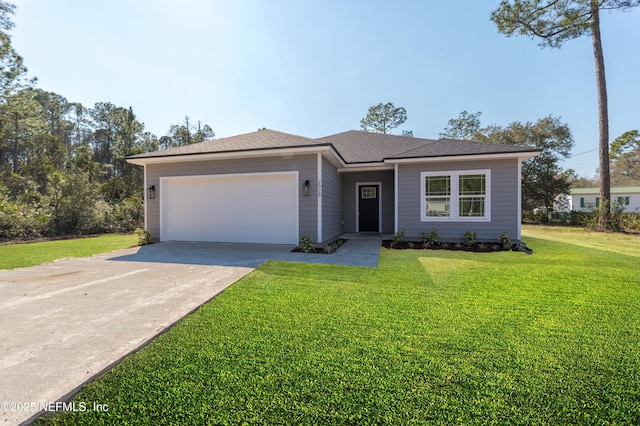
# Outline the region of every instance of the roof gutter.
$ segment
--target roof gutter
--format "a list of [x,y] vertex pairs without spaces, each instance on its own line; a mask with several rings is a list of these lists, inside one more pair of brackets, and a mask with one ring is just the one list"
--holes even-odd
[[207,153],[189,153],[162,155],[142,157],[137,156],[125,158],[128,163],[143,166],[151,164],[163,164],[179,162],[188,162],[229,159],[258,157],[271,156],[288,156],[298,154],[317,153],[330,154],[339,167],[344,167],[346,164],[343,159],[331,144],[300,147],[278,148],[255,149],[240,151],[213,152]]
[[339,172],[386,170],[393,170],[395,164],[425,163],[446,162],[473,161],[496,159],[516,159],[524,161],[539,155],[542,150],[536,150],[506,153],[468,154],[460,155],[400,158],[387,158],[380,162],[347,163],[331,143],[300,147],[270,148],[233,151],[202,153],[189,153],[147,156],[136,156],[125,158],[128,163],[137,165],[164,164],[178,162],[188,162],[246,158],[270,156],[280,157],[298,154],[306,154],[321,153],[327,156],[333,164],[337,167]]
[[343,167],[338,168],[338,173],[349,172],[373,171],[388,170],[393,170],[394,166],[390,164],[386,164],[383,162],[369,162],[365,163],[351,163],[347,164]]
[[471,161],[499,159],[517,159],[520,161],[525,161],[540,154],[542,150],[533,150],[531,151],[527,151],[507,153],[468,154],[462,155],[439,156],[427,157],[403,158],[393,158],[383,160],[387,164],[427,163],[444,162],[448,162]]

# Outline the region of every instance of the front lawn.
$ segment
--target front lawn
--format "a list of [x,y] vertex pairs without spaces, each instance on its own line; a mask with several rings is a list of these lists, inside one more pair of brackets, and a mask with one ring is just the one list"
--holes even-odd
[[583,230],[559,228],[528,228],[524,239],[535,252],[532,256],[514,252],[484,253],[382,249],[379,269],[268,262],[138,352],[88,386],[74,400],[92,408],[94,403],[108,405],[108,412],[65,412],[39,420],[43,424],[362,424],[640,424],[640,254],[638,237],[602,234],[585,234]]
[[129,247],[137,244],[137,237],[132,234],[106,234],[100,236],[40,242],[0,245],[0,269],[10,269],[33,266],[63,258],[76,257],[84,257]]

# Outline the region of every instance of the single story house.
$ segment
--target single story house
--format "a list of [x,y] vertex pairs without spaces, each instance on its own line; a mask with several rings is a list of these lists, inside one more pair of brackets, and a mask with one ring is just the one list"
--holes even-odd
[[315,139],[265,129],[251,133],[127,157],[127,161],[144,167],[145,197],[145,227],[158,240],[298,244],[301,236],[310,235],[316,243],[328,242],[344,233],[392,233],[405,228],[408,238],[420,238],[421,233],[436,227],[442,241],[462,241],[466,230],[476,231],[478,240],[497,241],[499,233],[506,232],[514,240],[520,240],[521,196],[521,163],[539,154],[539,149],[447,139],[435,140],[353,131]]
[[[600,207],[600,192],[599,188],[572,188],[568,197],[569,207],[570,211],[589,212]],[[640,212],[640,187],[610,187],[612,204],[617,203],[624,207],[624,212]]]

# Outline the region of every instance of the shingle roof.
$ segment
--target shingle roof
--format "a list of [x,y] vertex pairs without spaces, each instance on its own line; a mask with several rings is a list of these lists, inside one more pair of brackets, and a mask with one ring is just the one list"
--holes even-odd
[[215,153],[285,148],[313,146],[322,144],[316,140],[309,138],[267,129],[250,133],[207,141],[199,143],[146,153],[132,156],[127,158],[142,158],[161,157]]
[[313,139],[266,129],[250,133],[179,147],[136,155],[127,158],[132,159],[166,157],[201,154],[308,147],[332,146],[346,163],[361,163],[382,162],[386,159],[393,159],[491,154],[529,152],[541,151],[535,148],[448,139],[435,140],[374,133],[359,131],[349,131],[317,139]]
[[530,147],[515,146],[500,144],[494,144],[463,140],[447,139],[438,139],[440,140],[430,141],[417,148],[389,157],[397,159],[404,158],[438,157],[445,156],[453,156],[472,155],[489,154],[508,153],[529,152],[537,150]]
[[353,130],[325,137],[319,138],[318,141],[332,144],[348,163],[379,162],[398,154],[424,145],[430,141],[425,139],[388,135]]
[[317,139],[321,141],[331,143],[347,162],[353,163],[368,162],[378,162],[387,159],[395,159],[452,156],[507,153],[539,151],[529,147],[494,144],[452,139],[443,139],[435,140],[365,132],[361,131],[349,131],[347,132]]
[[[640,193],[640,185],[635,187],[611,187],[609,191],[613,194],[619,194]],[[572,188],[569,193],[573,195],[575,194],[590,195],[599,195],[600,191],[599,186],[595,188]]]

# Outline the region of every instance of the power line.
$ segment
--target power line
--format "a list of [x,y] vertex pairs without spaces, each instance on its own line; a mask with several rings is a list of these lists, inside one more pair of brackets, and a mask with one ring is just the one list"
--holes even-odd
[[595,151],[596,151],[600,148],[597,148],[583,152],[571,155],[566,158],[573,158],[573,157],[588,153]]

